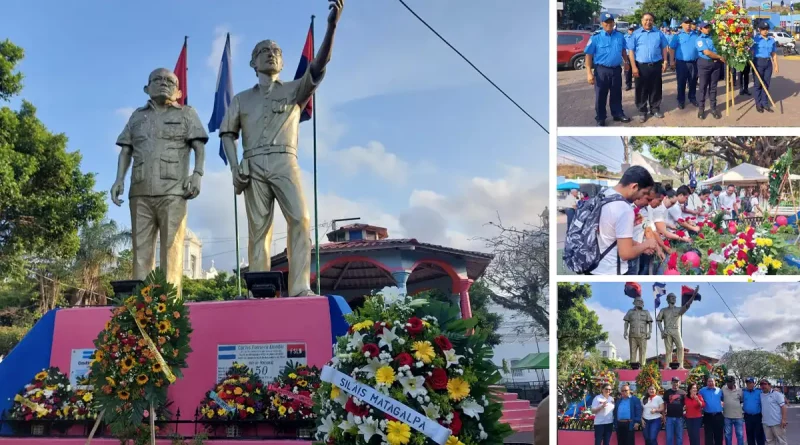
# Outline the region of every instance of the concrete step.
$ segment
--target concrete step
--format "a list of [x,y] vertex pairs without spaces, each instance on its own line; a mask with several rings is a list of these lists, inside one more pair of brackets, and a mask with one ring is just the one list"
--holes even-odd
[[501,421],[510,420],[524,420],[532,422],[535,416],[536,409],[530,408],[525,409],[509,410],[503,409],[502,414]]
[[526,400],[521,400],[517,400],[507,401],[502,402],[504,410],[508,410],[527,409],[531,407],[530,403]]
[[532,424],[525,424],[527,425],[512,426],[512,429],[516,432],[530,432],[534,431],[534,425]]
[[518,395],[515,393],[510,393],[504,392],[500,394],[502,400],[505,401],[511,401],[518,400]]

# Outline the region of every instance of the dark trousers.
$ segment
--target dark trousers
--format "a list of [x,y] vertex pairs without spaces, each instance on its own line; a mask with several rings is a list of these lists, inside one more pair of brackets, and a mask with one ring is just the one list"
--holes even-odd
[[751,67],[748,62],[738,76],[739,78],[739,83],[740,93],[748,91]]
[[638,275],[650,275],[650,265],[653,259],[653,255],[642,254],[638,259],[639,260]]
[[635,445],[635,432],[629,427],[631,426],[629,422],[625,423],[618,423],[618,427],[616,431],[617,437],[617,441],[618,445]]
[[632,73],[632,69],[628,69],[630,70],[625,71],[625,82],[626,88],[632,88],[633,83],[632,78],[633,80]]
[[565,210],[565,211],[567,218],[567,229],[568,231],[575,216],[576,210],[572,208],[569,208]]
[[724,418],[721,412],[714,414],[704,413],[703,418],[703,424],[705,439],[704,445],[723,445],[723,438]]
[[700,58],[697,63],[700,94],[699,103],[699,108],[703,110],[707,99],[711,109],[716,109],[717,103],[717,82],[718,82],[722,64],[716,61]]
[[622,104],[622,86],[621,67],[610,67],[599,65],[595,65],[595,99],[596,121],[602,121],[607,118],[606,109],[606,103],[609,102],[611,113],[612,117],[620,117],[624,115]]
[[594,428],[595,441],[594,442],[595,445],[610,445],[610,441],[613,431],[613,424],[605,424],[601,425],[595,425]]
[[701,445],[700,438],[700,430],[703,420],[703,419],[699,417],[697,418],[686,418],[686,424],[689,441],[689,445]]
[[765,445],[765,435],[762,423],[762,414],[757,414],[753,415],[749,414],[744,414],[745,428],[748,445]]
[[677,98],[679,104],[685,104],[686,88],[688,83],[688,98],[690,102],[696,102],[697,73],[697,61],[687,61],[677,60],[676,65],[677,89],[678,87]]
[[[772,74],[772,63],[770,58],[755,58],[754,63],[757,71],[764,83],[767,89],[769,88]],[[770,105],[770,104],[766,91],[762,88],[761,83],[756,80],[755,85],[755,101],[757,106],[766,107]]]
[[642,114],[647,114],[649,104],[649,112],[659,111],[662,98],[662,61],[658,61],[651,63],[641,63],[637,62],[637,66],[639,73],[639,77],[635,79],[635,104],[638,110]]

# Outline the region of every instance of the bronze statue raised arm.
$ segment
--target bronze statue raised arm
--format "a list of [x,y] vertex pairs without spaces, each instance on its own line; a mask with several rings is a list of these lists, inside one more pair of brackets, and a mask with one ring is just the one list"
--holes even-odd
[[[248,244],[249,270],[254,272],[271,270],[270,255],[275,201],[277,201],[287,222],[287,254],[289,261],[288,296],[314,295],[310,288],[310,218],[301,186],[300,169],[296,160],[300,115],[324,76],[326,66],[330,59],[335,31],[343,6],[343,0],[330,0],[330,10],[326,32],[316,56],[303,76],[296,80],[284,82],[277,77],[283,68],[282,50],[273,40],[260,41],[252,51],[250,65],[257,74],[259,84],[236,95],[230,104],[219,130],[226,156],[230,163],[233,184],[237,194],[244,192],[248,223]],[[243,159],[239,161],[236,144],[241,132]]]
[[[124,202],[118,198],[124,192],[124,181],[129,165],[133,165],[129,195],[132,226],[133,279],[142,280],[155,268],[155,257],[156,235],[160,233],[161,248],[160,253],[161,267],[166,270],[167,279],[176,286],[180,295],[183,266],[184,240],[188,200],[198,196],[203,172],[205,144],[208,136],[195,110],[188,106],[182,106],[176,102],[181,94],[176,76],[169,69],[159,68],[151,73],[144,90],[150,97],[148,103],[134,112],[116,142],[120,147],[116,180],[111,189],[111,199],[118,207]],[[189,174],[190,150],[195,152],[194,172]]]

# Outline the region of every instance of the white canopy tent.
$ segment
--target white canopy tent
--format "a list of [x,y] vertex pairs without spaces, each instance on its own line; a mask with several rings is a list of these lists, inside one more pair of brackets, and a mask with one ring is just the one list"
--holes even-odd
[[[704,181],[700,181],[700,185],[704,187],[720,184],[721,185],[750,186],[768,182],[769,178],[770,169],[753,165],[754,164],[744,163],[737,166]],[[790,174],[790,180],[795,181],[800,180],[800,175]]]
[[679,174],[673,170],[670,169],[663,166],[658,161],[648,157],[639,152],[633,151],[631,154],[631,166],[636,165],[643,167],[647,170],[656,181],[663,182],[666,180],[675,181],[679,180]]

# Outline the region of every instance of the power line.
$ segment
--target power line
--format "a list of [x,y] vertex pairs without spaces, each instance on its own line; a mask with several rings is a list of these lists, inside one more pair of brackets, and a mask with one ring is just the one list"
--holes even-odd
[[757,348],[759,348],[758,344],[755,341],[750,335],[736,316],[722,296],[712,283],[707,283],[714,289],[723,303],[728,309],[734,318],[746,334]]
[[510,101],[529,118],[537,124],[545,133],[549,134],[548,130],[520,105],[515,101],[476,66],[465,56],[459,51],[423,19],[406,4],[404,0],[398,0],[403,6],[442,41],[454,51],[488,82],[493,86]]

